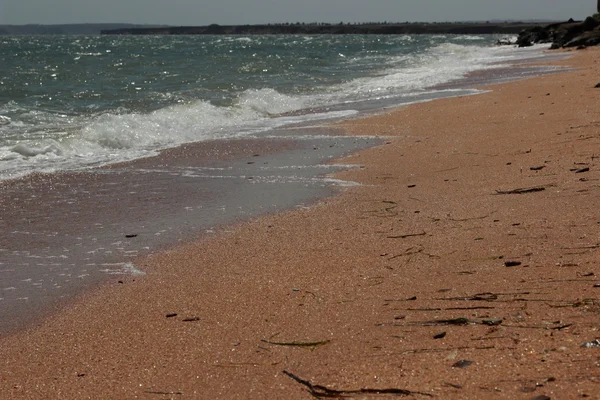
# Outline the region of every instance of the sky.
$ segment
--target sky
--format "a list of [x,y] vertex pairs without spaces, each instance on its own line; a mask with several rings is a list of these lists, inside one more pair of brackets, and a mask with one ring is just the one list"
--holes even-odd
[[596,12],[597,0],[307,0],[20,0],[0,0],[0,24],[22,24],[101,23],[106,22],[179,25],[238,24],[251,24],[275,22],[351,22],[390,21],[394,22],[415,21],[439,22],[450,21],[466,21],[542,19],[561,20],[570,18],[581,19]]

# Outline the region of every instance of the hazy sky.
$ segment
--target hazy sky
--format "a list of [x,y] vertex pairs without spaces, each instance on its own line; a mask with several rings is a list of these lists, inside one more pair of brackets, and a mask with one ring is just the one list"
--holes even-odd
[[451,21],[505,19],[555,19],[582,18],[595,12],[597,0],[0,0],[0,24],[125,22],[179,25],[203,25],[212,23],[227,24],[249,24],[271,22],[333,22],[388,21]]

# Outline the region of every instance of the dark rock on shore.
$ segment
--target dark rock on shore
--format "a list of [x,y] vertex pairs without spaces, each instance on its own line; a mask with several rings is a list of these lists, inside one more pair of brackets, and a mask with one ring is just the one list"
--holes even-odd
[[568,48],[576,47],[581,49],[590,46],[595,46],[600,44],[600,21],[597,16],[587,18],[583,21],[575,21],[571,19],[565,22],[550,24],[546,26],[538,26],[522,31],[517,40],[518,47],[526,47],[538,43],[551,43],[551,49]]

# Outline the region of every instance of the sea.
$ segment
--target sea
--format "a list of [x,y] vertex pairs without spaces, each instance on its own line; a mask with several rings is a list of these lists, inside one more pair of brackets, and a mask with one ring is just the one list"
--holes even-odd
[[431,89],[437,86],[458,79],[475,70],[498,68],[521,58],[542,56],[541,52],[494,46],[501,37],[493,35],[404,35],[388,36],[348,35],[302,36],[274,35],[270,36],[0,36],[0,180],[13,179],[32,173],[76,170],[149,156],[163,149],[191,142],[249,136],[291,123],[345,117],[367,109],[406,103],[418,94],[439,97],[453,94],[454,89]]
[[310,205],[341,187],[356,185],[331,178],[330,172],[358,166],[344,160],[357,150],[382,143],[368,131],[358,137],[346,137],[330,127],[332,122],[354,118],[411,103],[482,93],[475,87],[557,71],[538,64],[549,57],[540,46],[525,49],[495,45],[503,35],[271,35],[267,36],[0,36],[0,336],[36,324],[81,294],[103,283],[123,284],[147,274],[142,259],[149,254],[214,233],[230,224],[268,213]]

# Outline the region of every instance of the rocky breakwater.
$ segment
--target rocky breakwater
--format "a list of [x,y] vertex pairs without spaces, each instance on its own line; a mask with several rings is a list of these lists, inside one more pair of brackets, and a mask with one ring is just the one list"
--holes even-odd
[[526,47],[538,43],[551,43],[551,49],[568,48],[576,47],[583,48],[590,46],[595,46],[600,44],[600,15],[598,13],[593,17],[589,17],[582,21],[575,21],[571,19],[565,22],[550,24],[546,26],[538,26],[524,30],[518,36],[516,43],[519,47]]

